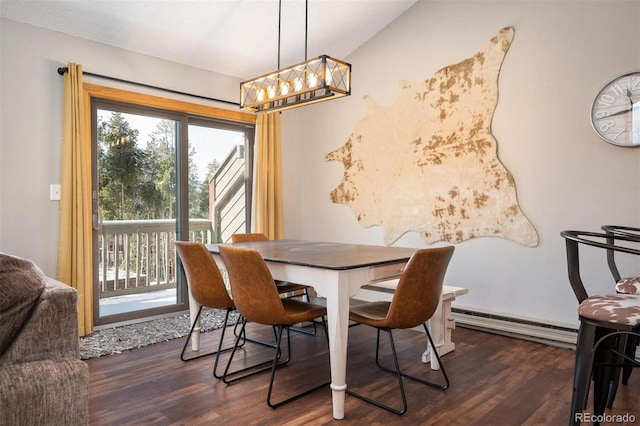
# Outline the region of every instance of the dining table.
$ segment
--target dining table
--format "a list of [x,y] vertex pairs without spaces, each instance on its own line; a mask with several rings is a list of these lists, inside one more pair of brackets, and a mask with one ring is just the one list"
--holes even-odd
[[[362,286],[399,277],[416,249],[411,248],[284,239],[247,242],[228,244],[239,247],[245,247],[257,250],[265,261],[274,279],[304,284],[312,286],[318,295],[326,299],[330,363],[333,418],[342,420],[345,415],[344,409],[346,384],[347,347],[349,324],[349,302]],[[219,244],[206,244],[221,270],[225,265],[219,257]],[[192,322],[200,306],[190,296],[190,310]],[[194,342],[200,342],[195,335]]]

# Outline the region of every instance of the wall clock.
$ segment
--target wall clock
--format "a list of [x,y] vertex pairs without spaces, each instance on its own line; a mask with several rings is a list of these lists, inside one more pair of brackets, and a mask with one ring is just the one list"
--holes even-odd
[[617,77],[605,85],[598,93],[594,100],[591,110],[591,119],[592,125],[597,134],[607,142],[620,146],[640,146],[640,70]]

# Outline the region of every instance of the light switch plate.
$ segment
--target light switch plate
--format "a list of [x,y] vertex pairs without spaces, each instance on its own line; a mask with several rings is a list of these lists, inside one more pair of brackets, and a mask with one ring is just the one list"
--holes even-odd
[[50,200],[53,201],[59,201],[61,196],[61,188],[60,184],[51,184],[50,187]]

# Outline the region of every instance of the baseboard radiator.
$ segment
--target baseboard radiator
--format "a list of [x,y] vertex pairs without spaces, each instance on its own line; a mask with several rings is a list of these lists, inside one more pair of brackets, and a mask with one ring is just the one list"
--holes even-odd
[[545,323],[493,314],[490,313],[452,307],[452,315],[457,326],[529,340],[560,347],[575,349],[577,337],[577,329],[564,326]]

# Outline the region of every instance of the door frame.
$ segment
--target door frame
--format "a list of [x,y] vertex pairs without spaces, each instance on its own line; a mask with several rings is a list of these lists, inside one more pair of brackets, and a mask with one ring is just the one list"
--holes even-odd
[[[85,117],[92,117],[85,123],[88,139],[92,146],[92,194],[96,194],[92,198],[93,229],[92,266],[93,272],[92,299],[94,324],[99,327],[108,324],[142,322],[152,318],[171,315],[188,310],[187,286],[181,264],[177,261],[176,284],[182,290],[177,296],[177,304],[144,310],[144,317],[139,316],[139,311],[100,317],[98,295],[96,291],[98,280],[98,270],[96,266],[98,224],[97,209],[98,196],[94,191],[97,186],[97,160],[94,149],[97,153],[97,130],[93,123],[97,121],[95,103],[116,106],[120,108],[131,108],[138,111],[146,110],[152,113],[157,113],[163,118],[181,117],[178,121],[183,120],[182,125],[185,129],[189,124],[189,119],[220,122],[222,128],[225,124],[233,126],[241,125],[255,129],[256,115],[156,96],[138,93],[125,90],[85,83],[83,86]],[[177,161],[181,162],[182,180],[188,172],[188,149],[187,132],[178,132],[177,137],[180,141],[176,151]],[[182,220],[176,220],[176,240],[183,240],[188,228],[188,217],[182,217]],[[188,192],[178,185],[176,195],[179,205],[186,205],[188,210]],[[253,182],[247,182],[251,188]]]

